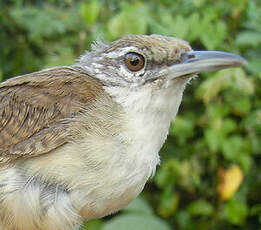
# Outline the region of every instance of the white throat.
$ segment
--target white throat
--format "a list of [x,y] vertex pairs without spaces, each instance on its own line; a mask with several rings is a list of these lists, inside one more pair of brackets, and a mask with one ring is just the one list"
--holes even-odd
[[121,105],[125,111],[127,117],[124,129],[125,130],[124,139],[127,139],[130,144],[129,155],[139,160],[138,164],[149,166],[148,171],[149,176],[153,175],[157,165],[160,161],[159,155],[158,153],[167,137],[170,123],[175,117],[178,111],[182,98],[183,90],[184,92],[185,83],[176,81],[175,84],[173,83],[168,87],[156,90],[151,88],[151,86],[145,86],[137,90],[127,88],[105,87],[106,92],[113,96],[117,103]]

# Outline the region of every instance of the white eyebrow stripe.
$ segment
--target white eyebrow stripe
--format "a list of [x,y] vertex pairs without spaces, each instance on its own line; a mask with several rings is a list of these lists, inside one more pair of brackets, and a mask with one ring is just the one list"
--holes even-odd
[[122,56],[129,52],[136,52],[138,51],[137,47],[133,46],[129,47],[121,48],[118,50],[113,51],[106,53],[101,54],[105,57],[109,58],[113,58],[111,59],[116,58]]

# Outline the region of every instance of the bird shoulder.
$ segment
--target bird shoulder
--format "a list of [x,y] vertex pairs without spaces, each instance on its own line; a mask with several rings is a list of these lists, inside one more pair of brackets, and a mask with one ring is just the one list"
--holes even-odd
[[72,67],[55,67],[53,68],[16,77],[9,79],[4,82],[0,83],[0,163],[4,163],[20,157],[31,157],[48,152],[67,142],[67,136],[66,129],[70,120],[65,118],[75,117],[79,114],[82,108],[86,109],[103,91],[102,85],[96,80]]

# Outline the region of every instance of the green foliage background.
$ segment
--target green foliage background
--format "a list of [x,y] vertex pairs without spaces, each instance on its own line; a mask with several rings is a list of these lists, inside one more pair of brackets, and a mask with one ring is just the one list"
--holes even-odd
[[[77,57],[89,48],[92,40],[99,38],[111,41],[123,35],[132,33],[145,34],[155,33],[179,37],[189,41],[194,49],[224,50],[240,54],[250,62],[246,68],[231,69],[212,73],[202,74],[187,87],[177,120],[171,125],[169,137],[161,152],[162,162],[155,176],[146,186],[141,196],[121,212],[105,219],[90,221],[83,229],[111,230],[146,229],[177,229],[184,230],[201,229],[230,230],[237,229],[260,230],[261,226],[261,59],[261,0],[170,0],[153,1],[93,0],[88,1],[58,0],[13,0],[8,1],[0,0],[0,80],[11,76],[31,72],[52,66],[72,64]],[[220,200],[217,192],[219,168],[229,168],[233,164],[239,165],[244,175],[243,182],[238,191],[226,202]]]

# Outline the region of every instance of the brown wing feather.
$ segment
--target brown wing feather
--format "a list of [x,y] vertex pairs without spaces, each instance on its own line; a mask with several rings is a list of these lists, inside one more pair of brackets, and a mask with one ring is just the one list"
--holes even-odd
[[95,80],[71,67],[58,67],[13,78],[6,81],[0,84],[0,162],[5,162],[23,156],[35,156],[49,151],[65,143],[66,143],[66,122],[62,122],[64,118],[76,116],[82,108],[84,108],[103,91],[102,86]]

